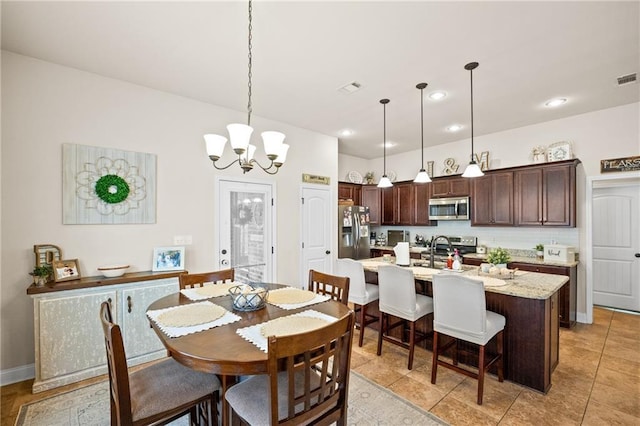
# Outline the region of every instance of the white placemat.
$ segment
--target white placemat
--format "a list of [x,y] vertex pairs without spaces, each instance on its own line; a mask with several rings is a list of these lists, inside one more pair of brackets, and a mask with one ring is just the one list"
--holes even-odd
[[[203,300],[215,297],[219,297],[229,295],[228,289],[235,286],[242,285],[242,283],[233,281],[235,282],[231,282],[216,284],[208,284],[201,287],[192,288],[184,289],[180,290],[181,293],[191,300],[197,301],[198,300]],[[203,291],[211,291],[217,288],[215,287],[219,285],[220,292],[213,292],[213,294],[201,294],[199,290],[207,289]]]
[[[283,304],[283,303],[271,303],[267,297],[267,302],[278,307],[282,309],[288,310],[292,310],[308,306],[319,303],[324,302],[330,299],[330,296],[317,294],[314,298],[308,301],[300,303]],[[282,290],[292,289],[290,288],[298,289],[293,287],[287,287],[281,289],[273,290],[268,293],[272,294]]]
[[[236,333],[253,344],[266,353],[268,344],[266,337],[261,334],[261,329],[267,322],[255,325],[238,329]],[[322,319],[330,323],[337,321],[337,318],[331,316],[314,310],[308,310],[291,315],[289,317],[309,317]],[[302,318],[299,320],[304,321],[304,319]]]
[[201,304],[206,304],[213,305],[213,303],[206,301],[192,304],[176,306],[157,310],[153,310],[147,311],[147,315],[167,336],[172,338],[186,335],[239,321],[241,317],[233,313],[228,311],[220,318],[214,321],[193,326],[183,327],[168,327],[157,320],[158,316],[165,312],[172,310],[188,310],[190,306]]

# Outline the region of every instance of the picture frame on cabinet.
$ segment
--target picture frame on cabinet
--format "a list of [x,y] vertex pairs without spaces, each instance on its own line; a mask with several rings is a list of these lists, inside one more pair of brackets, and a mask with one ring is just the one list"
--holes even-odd
[[53,260],[52,263],[54,279],[55,282],[61,282],[75,280],[80,279],[81,277],[77,259],[70,259],[66,260]]
[[185,260],[185,248],[181,246],[172,246],[168,247],[158,247],[154,248],[152,264],[152,271],[165,271],[184,270]]

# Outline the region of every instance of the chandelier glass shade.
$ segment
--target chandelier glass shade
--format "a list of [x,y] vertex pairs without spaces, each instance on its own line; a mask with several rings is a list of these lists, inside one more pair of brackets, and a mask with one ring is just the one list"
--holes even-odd
[[467,63],[464,68],[470,72],[471,112],[471,158],[469,163],[461,177],[469,178],[478,177],[485,175],[475,160],[474,155],[474,143],[473,100],[473,70],[478,67],[479,64],[476,62]]
[[204,134],[208,157],[212,160],[214,168],[221,170],[226,169],[237,162],[245,173],[252,170],[255,164],[269,174],[276,174],[285,162],[289,146],[283,143],[285,134],[275,131],[266,131],[261,133],[265,152],[270,164],[266,165],[260,164],[254,157],[256,146],[250,143],[253,129],[250,125],[251,121],[252,105],[251,99],[252,89],[252,1],[250,0],[248,11],[249,20],[248,33],[248,56],[249,60],[248,67],[248,85],[247,124],[235,123],[227,125],[231,148],[237,154],[238,158],[227,165],[220,167],[215,163],[222,157],[228,138],[215,134]]

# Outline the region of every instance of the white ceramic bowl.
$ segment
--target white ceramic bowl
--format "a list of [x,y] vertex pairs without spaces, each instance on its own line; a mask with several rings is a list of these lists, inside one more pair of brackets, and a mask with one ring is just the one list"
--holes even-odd
[[122,276],[125,272],[130,266],[128,265],[121,264],[119,265],[110,265],[98,267],[97,270],[102,273],[105,277],[109,278]]

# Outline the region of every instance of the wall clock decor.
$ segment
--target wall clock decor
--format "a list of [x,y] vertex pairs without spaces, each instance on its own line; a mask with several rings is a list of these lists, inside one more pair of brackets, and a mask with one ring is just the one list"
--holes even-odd
[[548,146],[547,151],[547,162],[567,160],[573,158],[571,143],[566,141],[557,142]]
[[74,144],[63,144],[63,224],[113,224],[156,223],[156,155]]

